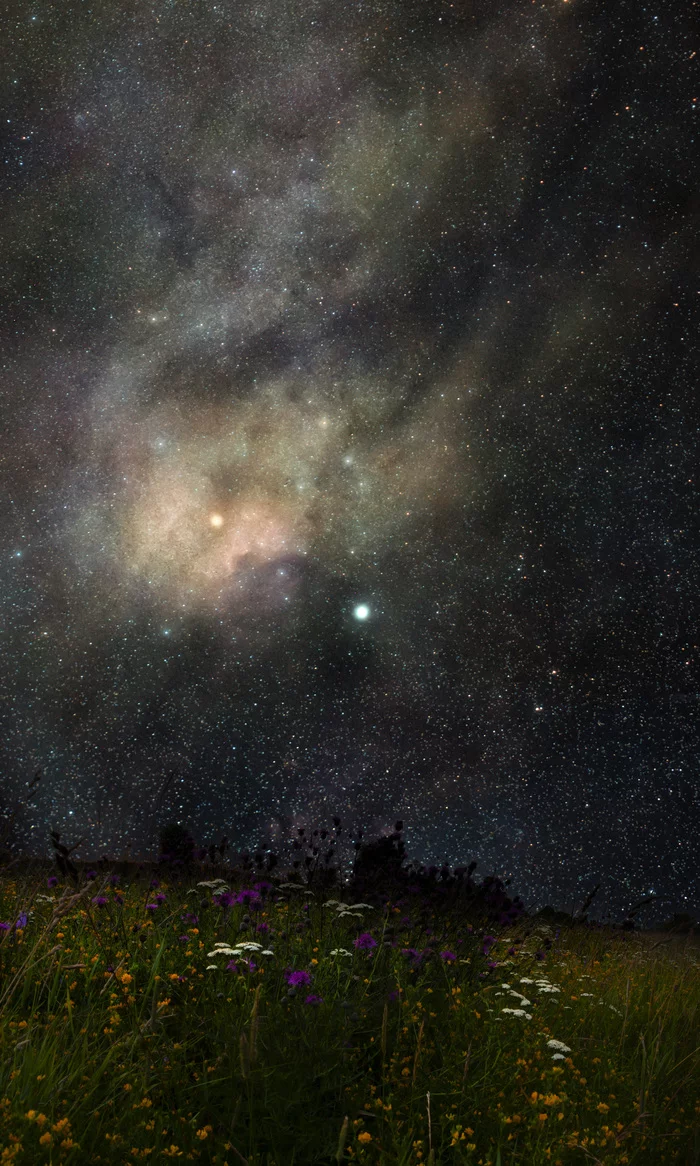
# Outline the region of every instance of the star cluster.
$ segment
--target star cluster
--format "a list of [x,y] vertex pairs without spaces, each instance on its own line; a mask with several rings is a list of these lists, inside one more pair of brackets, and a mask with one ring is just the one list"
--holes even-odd
[[334,813],[369,836],[405,819],[408,858],[508,874],[526,902],[576,906],[598,877],[613,912],[654,888],[661,912],[698,909],[698,719],[697,326],[697,114],[700,92],[694,28],[683,6],[609,7],[590,0],[348,2],[273,0],[78,6],[13,2],[3,79],[1,401],[2,809],[9,816],[37,768],[43,779],[12,825],[14,847],[44,855],[49,826],[87,840],[84,852],[152,854],[164,820],[186,821],[202,845],[226,832],[243,846],[284,845],[298,826],[328,825]]

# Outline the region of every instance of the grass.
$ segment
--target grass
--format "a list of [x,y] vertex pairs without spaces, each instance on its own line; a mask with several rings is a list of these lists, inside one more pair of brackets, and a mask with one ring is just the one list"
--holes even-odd
[[222,879],[222,869],[201,864],[187,875],[80,873],[73,884],[38,873],[0,872],[0,972],[0,1164],[89,1163],[132,1164],[175,1160],[254,1166],[361,1163],[567,1166],[571,1163],[700,1164],[699,960],[694,947],[656,946],[636,934],[563,924],[556,931],[527,916],[501,926],[455,905],[433,908],[417,889],[345,910],[354,900],[341,890],[314,892],[263,873]]

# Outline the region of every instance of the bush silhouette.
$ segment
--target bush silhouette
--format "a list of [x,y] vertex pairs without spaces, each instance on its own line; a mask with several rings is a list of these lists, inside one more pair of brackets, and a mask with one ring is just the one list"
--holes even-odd
[[160,832],[160,841],[161,853],[159,861],[188,865],[192,863],[194,855],[195,842],[187,829],[178,823],[169,823]]

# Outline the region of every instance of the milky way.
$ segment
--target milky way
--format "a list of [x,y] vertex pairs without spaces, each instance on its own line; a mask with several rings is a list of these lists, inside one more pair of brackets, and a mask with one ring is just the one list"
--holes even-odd
[[[525,901],[572,906],[600,877],[609,909],[655,891],[660,915],[698,908],[698,758],[697,281],[689,249],[698,232],[696,111],[700,95],[695,36],[684,13],[561,0],[531,3],[162,3],[66,10],[40,2],[10,7],[10,57],[3,75],[2,360],[2,804],[13,849],[45,855],[50,827],[85,842],[82,853],[152,853],[165,821],[183,820],[203,845],[227,833],[238,846],[283,846],[300,826],[329,826],[333,815],[371,835],[404,818],[408,857],[510,875]],[[43,774],[27,805],[19,805],[36,770]]]

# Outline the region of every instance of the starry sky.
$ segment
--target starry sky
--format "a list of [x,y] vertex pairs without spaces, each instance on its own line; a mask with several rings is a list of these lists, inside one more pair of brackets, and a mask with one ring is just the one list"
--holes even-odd
[[699,43],[691,5],[583,0],[148,0],[9,1],[2,79],[0,470],[0,810],[19,809],[9,838],[24,854],[49,855],[49,828],[84,844],[77,856],[156,856],[159,826],[180,819],[203,846],[227,834],[236,848],[271,847],[282,855],[299,827],[362,827],[369,839],[404,819],[407,858],[508,876],[528,905],[576,906],[599,879],[601,916],[653,891],[659,898],[643,919],[699,909],[698,422]]

